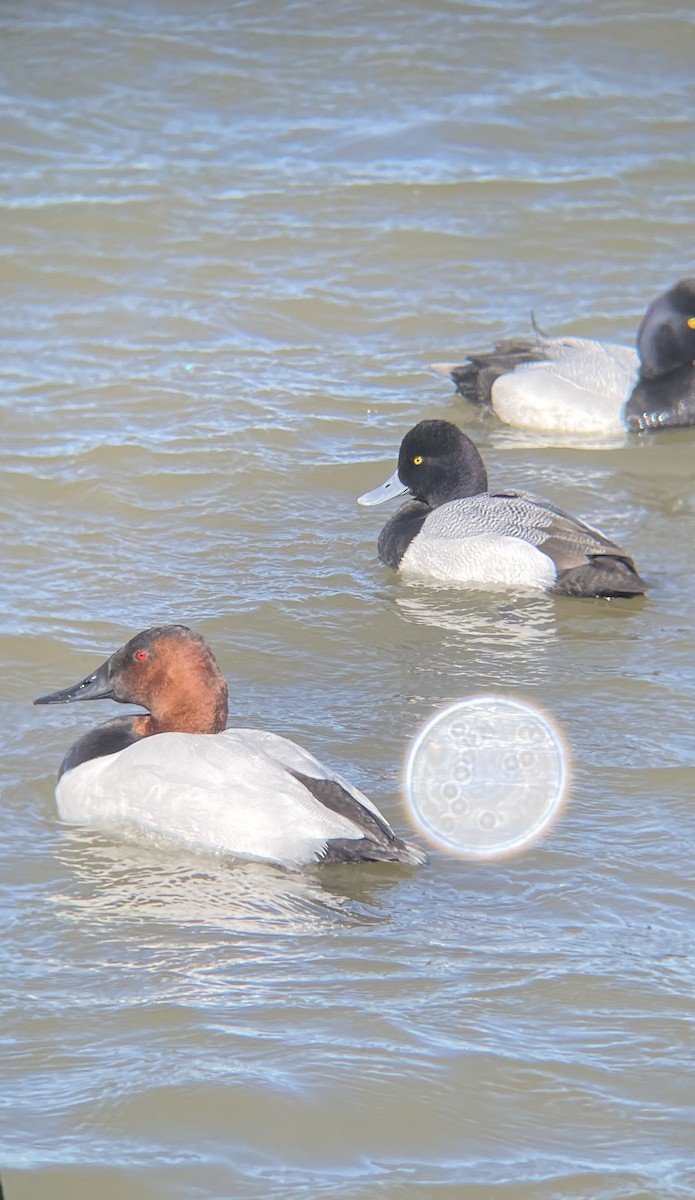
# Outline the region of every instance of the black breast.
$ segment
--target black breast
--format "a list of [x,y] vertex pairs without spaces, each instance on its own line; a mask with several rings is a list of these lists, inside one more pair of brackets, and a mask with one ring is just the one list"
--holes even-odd
[[695,366],[689,364],[656,379],[639,379],[625,407],[625,420],[629,430],[652,430],[677,426],[687,426],[695,424]]
[[119,716],[91,730],[76,742],[67,753],[60,768],[59,778],[66,772],[89,760],[113,754],[142,739],[133,729],[133,723],[137,718],[133,716]]
[[378,540],[378,559],[385,565],[394,569],[398,568],[409,546],[421,530],[426,519],[432,511],[431,506],[420,501],[410,500],[403,504],[383,528]]

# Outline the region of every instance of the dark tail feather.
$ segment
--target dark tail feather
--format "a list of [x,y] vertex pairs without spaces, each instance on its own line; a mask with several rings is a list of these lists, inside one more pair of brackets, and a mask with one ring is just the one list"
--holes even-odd
[[585,564],[565,569],[559,572],[553,592],[557,594],[577,596],[610,598],[615,597],[632,597],[644,594],[649,586],[639,575],[630,559],[611,555],[595,555]]
[[537,336],[541,339],[549,340],[550,335],[538,325],[536,318],[535,312],[532,310],[530,315],[532,327]]
[[514,371],[516,367],[524,363],[540,361],[547,357],[547,352],[538,344],[527,339],[501,341],[493,351],[471,354],[465,362],[459,365],[443,363],[430,364],[431,369],[442,375],[450,377],[456,388],[456,392],[473,404],[484,407],[491,407],[491,388],[498,376]]
[[397,862],[414,866],[425,864],[428,860],[427,854],[414,844],[404,842],[397,838],[387,844],[378,844],[367,838],[362,839],[332,839],[328,841],[320,858],[320,863],[361,862]]
[[366,836],[351,838],[336,838],[328,840],[320,857],[321,862],[367,861],[396,862],[418,865],[427,862],[427,855],[417,847],[398,838],[382,815],[366,807],[336,779],[317,778],[290,769],[290,773],[325,807],[351,821]]

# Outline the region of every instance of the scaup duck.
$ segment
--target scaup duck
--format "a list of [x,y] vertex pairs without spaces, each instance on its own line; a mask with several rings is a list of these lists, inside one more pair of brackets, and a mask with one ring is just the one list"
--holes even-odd
[[339,861],[421,863],[427,860],[422,850],[399,839],[373,803],[362,793],[292,741],[268,731],[227,727],[227,684],[206,641],[184,625],[153,627],[138,634],[81,682],[33,701],[41,705],[107,698],[144,707],[147,713],[117,717],[83,735],[68,751],[60,770],[55,796],[60,817],[67,822],[114,826],[125,824],[166,835],[189,846],[292,866]]
[[386,483],[358,498],[361,505],[373,505],[409,491],[411,497],[386,524],[378,539],[378,552],[381,562],[408,575],[444,582],[462,582],[484,586],[532,587],[559,594],[590,597],[634,596],[644,593],[647,586],[637,573],[632,558],[596,530],[535,495],[508,489],[489,492],[486,468],[474,443],[451,422],[425,419],[406,434],[400,448],[397,471]]
[[637,332],[637,351],[628,347],[581,338],[553,338],[545,335],[534,325],[536,340],[501,341],[492,352],[470,355],[463,365],[432,364],[432,369],[453,379],[457,392],[475,404],[492,409],[503,422],[517,427],[578,434],[609,434],[627,430],[643,431],[695,424],[695,278],[685,278],[651,302]]

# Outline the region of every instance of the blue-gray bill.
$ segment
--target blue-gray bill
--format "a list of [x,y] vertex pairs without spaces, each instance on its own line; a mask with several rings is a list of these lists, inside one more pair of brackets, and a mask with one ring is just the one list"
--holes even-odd
[[357,503],[364,506],[371,506],[380,504],[386,501],[408,492],[408,487],[401,482],[397,471],[395,471],[391,477],[384,483],[376,488],[365,493],[358,498]]

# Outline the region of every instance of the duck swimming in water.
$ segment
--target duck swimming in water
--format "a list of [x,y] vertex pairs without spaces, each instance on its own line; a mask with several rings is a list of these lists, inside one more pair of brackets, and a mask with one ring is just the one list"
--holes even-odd
[[651,302],[637,332],[637,351],[628,347],[581,338],[549,338],[534,326],[537,338],[500,342],[493,351],[470,355],[462,365],[432,364],[432,369],[454,380],[457,392],[475,404],[492,410],[503,422],[521,428],[580,434],[610,434],[627,430],[652,430],[695,424],[695,278],[685,278]]
[[360,497],[358,503],[372,506],[409,491],[411,497],[384,526],[377,543],[380,562],[407,575],[444,582],[462,582],[483,586],[534,587],[558,594],[591,597],[630,597],[644,593],[647,586],[636,571],[632,558],[598,531],[537,496],[509,489],[489,491],[486,468],[474,443],[451,422],[426,419],[409,431],[401,443],[397,470],[386,483]]
[[127,825],[162,834],[192,847],[295,866],[309,863],[374,861],[419,864],[427,860],[422,850],[399,839],[372,801],[294,742],[270,732],[227,727],[227,684],[206,641],[184,625],[152,627],[138,634],[81,682],[33,701],[41,705],[100,699],[141,705],[147,712],[117,717],[89,731],[72,746],[61,765],[56,791],[58,813],[64,821],[103,826]]

